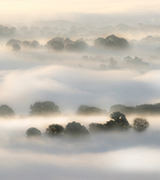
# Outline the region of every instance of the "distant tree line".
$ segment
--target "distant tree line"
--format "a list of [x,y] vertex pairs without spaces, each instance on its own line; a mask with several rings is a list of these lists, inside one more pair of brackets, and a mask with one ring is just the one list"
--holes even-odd
[[[53,124],[48,126],[48,128],[46,128],[45,134],[49,135],[54,137],[67,135],[75,137],[80,137],[88,135],[91,133],[103,132],[103,133],[107,132],[116,131],[127,131],[131,129],[132,127],[135,131],[140,132],[144,131],[149,127],[149,123],[146,119],[140,118],[135,118],[132,125],[130,125],[126,117],[123,113],[119,112],[113,112],[110,116],[111,120],[103,124],[97,123],[93,123],[89,124],[89,129],[82,125],[78,122],[73,121],[68,123],[65,128],[62,126],[58,124]],[[33,127],[30,127],[26,132],[26,133],[28,137],[40,136],[43,134],[37,128]]]
[[[84,39],[78,39],[74,41],[69,38],[58,37],[54,37],[46,43],[44,47],[46,47],[55,51],[61,51],[63,50],[71,52],[79,52],[87,50],[89,46],[85,41]],[[93,46],[95,47],[108,49],[121,50],[125,49],[129,47],[129,43],[126,39],[117,37],[118,36],[112,35],[110,35],[105,38],[98,37],[95,41]],[[13,51],[20,51],[21,49],[21,47],[26,48],[37,48],[41,47],[38,41],[35,40],[31,41],[22,41],[15,39],[11,39],[7,42],[6,46],[11,46]]]
[[110,107],[110,112],[119,111],[128,115],[131,114],[141,114],[150,115],[154,114],[154,115],[158,114],[156,115],[160,114],[160,103],[155,103],[157,104],[145,104],[134,106],[127,106],[119,104],[118,105],[114,105]]
[[31,49],[36,49],[40,47],[40,46],[39,42],[35,40],[31,41],[26,41],[28,40],[22,41],[14,39],[10,39],[7,43],[6,46],[12,47],[12,50],[15,51],[20,51],[21,49],[21,47],[28,49],[30,48]]
[[[111,106],[110,109],[109,113],[115,112],[118,111],[125,114],[130,115],[134,114],[141,115],[156,115],[160,114],[160,103],[155,103],[157,104],[144,104],[136,106],[128,106],[122,105],[120,104]],[[61,114],[58,105],[51,101],[44,101],[42,102],[38,101],[40,102],[35,102],[34,104],[30,106],[30,110],[29,115],[32,116],[44,116],[57,115]],[[98,108],[99,107],[85,105],[81,105],[77,110],[76,114],[79,115],[106,115],[108,114],[106,110]],[[15,113],[12,108],[7,105],[1,105],[0,108],[0,117],[14,116],[15,114]]]

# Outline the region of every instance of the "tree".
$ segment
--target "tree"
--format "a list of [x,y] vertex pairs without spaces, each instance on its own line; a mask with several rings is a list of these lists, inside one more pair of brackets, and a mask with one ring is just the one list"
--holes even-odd
[[14,112],[9,106],[5,105],[1,105],[0,108],[0,116],[6,116],[4,117],[8,116],[12,116],[16,114]]
[[64,48],[64,44],[63,43],[64,39],[62,38],[57,37],[55,38],[54,38],[51,40],[47,42],[47,45],[48,47],[57,51],[62,51]]
[[111,120],[104,125],[109,129],[113,129],[126,130],[130,128],[130,126],[128,122],[128,121],[123,113],[119,112],[114,112],[109,116],[114,120]]
[[140,118],[135,118],[133,122],[133,129],[139,132],[141,132],[145,130],[149,127],[149,123],[146,119]]
[[30,137],[37,136],[41,136],[41,131],[34,127],[29,128],[26,132],[26,135]]
[[92,114],[96,115],[97,113],[97,115],[101,114],[105,114],[108,112],[106,111],[96,107],[91,107],[86,105],[82,105],[78,108],[77,113],[77,114],[82,115],[92,115]]
[[66,127],[66,133],[70,135],[77,136],[84,135],[88,135],[89,133],[87,129],[86,130],[85,126],[82,126],[81,124],[74,121],[72,122],[67,124]]
[[104,47],[115,49],[125,49],[129,47],[129,44],[127,40],[123,38],[120,38],[112,34],[112,35],[109,36],[105,38],[102,38],[100,37],[95,40],[95,46],[103,47],[106,48]]
[[46,101],[44,102],[37,102],[33,105],[30,106],[31,111],[30,112],[31,115],[47,115],[58,114],[60,113],[59,108],[56,104],[51,101]]
[[46,129],[46,133],[49,135],[55,135],[53,136],[62,135],[64,133],[64,129],[63,126],[56,124],[51,124],[53,125],[48,125],[50,126]]

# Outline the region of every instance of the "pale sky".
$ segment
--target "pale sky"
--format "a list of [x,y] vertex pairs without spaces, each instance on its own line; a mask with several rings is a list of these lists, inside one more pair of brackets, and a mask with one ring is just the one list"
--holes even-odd
[[61,19],[62,18],[69,18],[69,17],[73,18],[72,14],[76,14],[77,13],[81,14],[86,13],[91,14],[89,13],[98,14],[125,14],[125,15],[129,13],[135,15],[140,14],[159,13],[160,1],[158,0],[136,0],[132,1],[126,0],[86,0],[77,1],[73,0],[66,0],[68,1],[60,0],[56,1],[50,0],[6,0],[4,1],[0,1],[0,12],[1,22],[12,22],[17,21],[15,22],[22,21],[20,22],[39,20],[43,19],[44,20],[49,20],[57,18]]

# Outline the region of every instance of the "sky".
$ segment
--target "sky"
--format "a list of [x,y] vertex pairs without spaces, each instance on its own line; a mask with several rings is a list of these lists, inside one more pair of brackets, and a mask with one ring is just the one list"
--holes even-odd
[[71,20],[76,20],[74,19],[80,17],[83,15],[103,15],[117,16],[123,16],[126,20],[128,15],[143,17],[144,15],[147,19],[149,15],[153,14],[150,20],[153,24],[159,14],[159,10],[160,2],[157,0],[150,0],[146,1],[142,0],[141,1],[135,0],[136,1],[118,0],[98,0],[100,1],[92,0],[83,0],[79,1],[69,0],[65,1],[61,0],[57,1],[49,0],[7,0],[0,2],[0,16],[3,17],[0,22],[26,22],[43,19],[44,20],[60,19]]

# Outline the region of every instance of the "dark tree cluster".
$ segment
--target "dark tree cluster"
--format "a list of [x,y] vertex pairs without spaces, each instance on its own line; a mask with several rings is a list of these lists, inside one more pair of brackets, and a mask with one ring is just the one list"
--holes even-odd
[[[156,103],[158,104],[146,104],[135,106],[127,106],[119,104],[118,105],[114,105],[110,107],[110,113],[115,112],[120,112],[128,115],[132,114],[147,115],[156,115],[160,114],[160,103]],[[49,101],[38,101],[40,102],[36,102],[30,106],[30,110],[29,115],[34,116],[44,116],[57,115],[61,114],[60,109],[59,111],[59,106],[54,103],[55,102]],[[78,108],[77,113],[77,115],[83,115],[87,116],[92,115],[107,115],[107,111],[93,106],[82,105]],[[1,105],[0,108],[0,116],[11,116],[15,115],[15,114],[12,108],[11,108],[7,105]],[[114,113],[112,114],[111,115],[111,119],[115,119],[115,123],[116,122],[120,123],[116,117],[120,117],[121,121],[125,119],[125,117],[124,116],[119,114],[120,113]],[[109,122],[108,125],[106,126],[109,126]],[[124,124],[127,125],[127,123]]]
[[126,118],[126,117],[123,113],[116,111],[118,112],[114,112],[110,115],[111,119],[112,120],[108,121],[104,124],[95,123],[91,123],[89,126],[89,131],[92,132],[107,132],[115,130],[121,131],[125,131],[130,129],[132,128],[138,132],[141,132],[145,130],[149,127],[149,123],[146,119],[140,118],[135,118],[133,122],[133,126],[132,124],[131,126]]
[[123,38],[120,38],[114,35],[110,35],[110,36],[105,37],[107,38],[102,38],[100,37],[95,40],[95,46],[100,47],[115,49],[125,49],[129,47],[129,44],[127,40]]
[[47,42],[47,47],[56,51],[60,51],[65,50],[75,52],[82,51],[86,50],[87,46],[88,45],[84,42],[85,41],[81,39],[79,40],[73,41],[68,38],[64,38],[56,37]]
[[[69,38],[57,37],[55,37],[53,38],[47,42],[45,46],[41,46],[42,47],[46,47],[49,49],[55,50],[56,51],[60,51],[77,52],[81,52],[86,50],[90,47],[87,43],[87,40],[82,39],[78,39],[74,41]],[[130,46],[127,40],[123,38],[120,38],[114,35],[111,35],[105,38],[100,38],[100,37],[95,40],[95,42],[94,46],[97,47],[101,48],[120,49],[125,49]],[[38,41],[34,40],[33,41],[29,41],[25,40],[26,41],[22,41],[15,39],[10,39],[7,43],[6,45],[12,47],[14,51],[18,51],[22,48],[26,48],[33,49],[41,47]]]
[[[141,132],[145,130],[149,127],[149,124],[147,120],[142,118],[135,118],[133,122],[133,126],[131,126],[123,113],[119,112],[114,112],[110,115],[111,119],[111,120],[103,124],[97,123],[93,123],[89,124],[89,130],[78,122],[73,121],[68,123],[65,128],[62,126],[58,124],[53,124],[48,126],[48,128],[46,128],[45,134],[55,137],[64,136],[79,137],[83,137],[87,135],[89,135],[89,133],[99,132],[103,132],[120,131],[126,131],[132,128],[136,131],[139,132]],[[31,137],[36,136],[40,136],[41,134],[41,133],[38,129],[31,127],[33,128],[29,128],[26,132],[27,136]]]
[[119,111],[126,114],[140,114],[144,115],[143,114],[149,115],[153,114],[152,115],[160,114],[160,103],[155,103],[157,104],[145,104],[134,106],[127,106],[119,104],[118,105],[114,105],[110,107],[110,112]]
[[[53,137],[68,135],[68,136],[79,137],[88,135],[89,133],[85,126],[84,126],[77,122],[73,121],[73,122],[68,123],[65,128],[63,126],[56,124],[49,125],[48,128],[46,128],[45,134],[49,135],[50,137],[54,136]],[[30,137],[39,136],[41,135],[41,132],[36,128],[32,128],[34,127],[30,128],[26,131],[26,135]]]
[[89,125],[90,129],[90,131],[94,132],[95,131],[103,131],[118,130],[128,130],[132,127],[131,126],[126,118],[126,117],[123,113],[119,112],[114,112],[110,115],[111,119],[111,120],[106,122],[105,124],[100,124],[92,123]]

